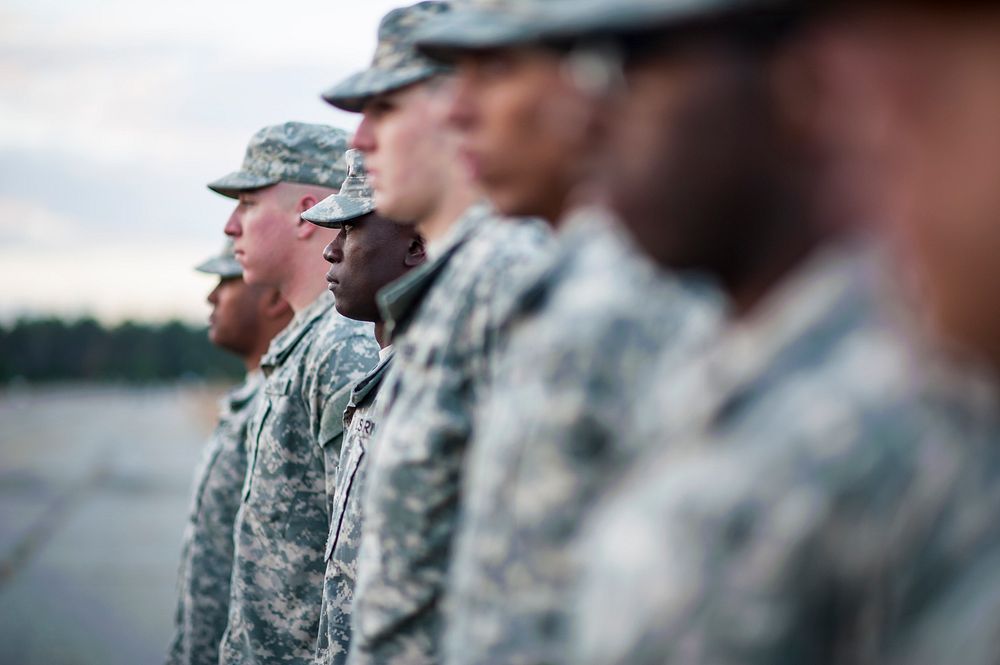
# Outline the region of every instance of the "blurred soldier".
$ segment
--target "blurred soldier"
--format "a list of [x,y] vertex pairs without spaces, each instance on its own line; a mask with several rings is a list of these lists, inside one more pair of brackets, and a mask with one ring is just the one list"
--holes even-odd
[[866,157],[881,168],[874,189],[886,218],[893,222],[905,251],[911,255],[920,293],[925,297],[934,330],[961,353],[973,354],[1000,372],[1000,312],[989,289],[982,288],[996,277],[995,249],[1000,246],[1000,134],[993,130],[1000,105],[1000,79],[993,75],[1000,60],[1000,7],[987,3],[900,3],[872,2],[870,7],[853,7],[837,25],[838,53],[847,53],[857,65],[856,86],[865,93],[852,96],[859,108],[852,122],[860,140],[872,147]]
[[428,242],[428,262],[378,294],[387,334],[396,349],[396,358],[382,390],[388,411],[373,442],[376,452],[370,469],[354,608],[350,663],[438,663],[442,622],[440,600],[456,521],[462,470],[476,402],[482,397],[496,358],[497,335],[507,298],[542,255],[547,235],[534,223],[499,219],[488,205],[480,203],[456,157],[452,138],[445,127],[442,108],[450,83],[442,67],[414,53],[411,34],[425,19],[448,10],[446,3],[426,2],[388,13],[379,27],[379,42],[371,68],[340,83],[323,96],[335,106],[364,114],[353,145],[363,151],[379,213],[391,219],[411,221]]
[[502,213],[542,216],[559,228],[559,251],[519,297],[506,330],[509,338],[487,401],[478,411],[476,434],[470,447],[462,517],[457,537],[447,604],[446,661],[457,664],[559,662],[566,657],[569,597],[578,569],[570,546],[582,516],[604,489],[612,484],[633,453],[619,436],[623,415],[640,394],[657,357],[685,358],[706,338],[712,318],[710,307],[691,285],[663,274],[635,249],[613,221],[595,209],[570,210],[584,199],[602,130],[595,97],[603,93],[597,61],[572,44],[552,46],[543,42],[537,15],[548,2],[488,2],[469,3],[426,24],[418,37],[419,47],[438,58],[456,63],[456,79],[448,116],[459,133],[467,168]]
[[607,149],[609,199],[645,252],[667,267],[703,270],[723,285],[732,313],[725,331],[709,350],[681,370],[672,365],[621,428],[641,445],[658,445],[592,520],[579,550],[587,558],[570,661],[588,663],[884,663],[918,611],[953,577],[967,543],[991,541],[998,506],[996,420],[975,376],[959,371],[919,336],[919,327],[885,303],[894,285],[893,265],[867,225],[870,201],[863,161],[857,160],[846,99],[855,73],[822,47],[823,15],[809,21],[776,2],[639,0],[623,3],[577,2],[553,33],[619,40],[626,82],[609,111],[618,120]]
[[242,169],[208,185],[213,191],[240,200],[224,229],[234,240],[235,253],[248,283],[276,286],[296,313],[284,332],[274,339],[260,364],[266,377],[261,401],[248,427],[248,468],[235,528],[236,546],[228,626],[220,647],[220,663],[274,662],[303,663],[311,661],[318,629],[324,569],[323,550],[328,530],[333,477],[342,440],[343,414],[353,384],[378,362],[378,348],[370,325],[345,319],[335,311],[333,297],[324,289],[322,253],[332,234],[299,218],[301,214],[329,195],[341,184],[347,173],[343,157],[347,138],[344,132],[326,126],[288,123],[261,129],[250,141]]
[[539,8],[549,3],[543,0],[473,0],[425,25],[417,35],[419,49],[437,60],[455,64],[456,81],[448,106],[449,121],[460,131],[459,155],[463,164],[502,214],[539,216],[554,224],[560,224],[594,168],[593,136],[599,131],[592,95],[599,93],[604,81],[595,81],[591,72],[573,57],[566,45],[553,46],[544,41],[538,30]]
[[341,191],[302,214],[302,218],[318,226],[339,229],[338,236],[325,248],[324,257],[331,265],[327,280],[334,295],[338,312],[351,319],[374,322],[376,338],[381,348],[379,364],[354,386],[344,417],[344,441],[334,484],[335,492],[330,529],[325,552],[326,567],[316,660],[317,665],[346,662],[351,633],[350,621],[357,567],[357,559],[363,515],[362,508],[370,445],[384,411],[379,408],[379,389],[391,364],[394,352],[385,335],[385,324],[376,301],[377,292],[423,262],[425,258],[424,241],[412,225],[397,224],[375,213],[374,195],[367,178],[359,150],[347,150],[349,172]]
[[[858,159],[878,167],[869,184],[881,217],[890,221],[900,252],[910,263],[917,293],[937,342],[945,345],[954,362],[968,362],[988,368],[993,386],[982,386],[983,409],[994,408],[1000,365],[1000,311],[990,285],[1000,276],[995,250],[1000,246],[1000,136],[995,123],[1000,114],[1000,7],[990,3],[867,3],[854,5],[824,32],[827,49],[850,67],[850,124],[856,144],[867,148]],[[982,485],[971,485],[942,524],[964,526],[942,532],[941,545],[929,549],[937,588],[929,594],[886,663],[916,665],[951,662],[969,665],[996,665],[1000,660],[1000,539],[994,531],[983,536],[981,521],[995,522],[995,505],[985,501]],[[982,460],[981,484],[997,483],[996,469]],[[995,431],[990,446],[1000,444],[1000,433]]]
[[222,401],[219,421],[203,452],[201,463],[195,475],[193,499],[183,541],[178,587],[179,597],[176,615],[176,631],[167,660],[170,665],[217,665],[219,643],[227,623],[233,555],[233,524],[239,507],[246,468],[246,430],[263,377],[259,369],[260,360],[270,342],[290,321],[293,312],[274,287],[247,285],[242,278],[242,270],[233,253],[232,241],[228,240],[222,252],[197,266],[198,271],[219,277],[219,281],[207,298],[213,309],[209,321],[209,337],[213,344],[236,354],[244,361],[247,373],[244,383],[228,393]]

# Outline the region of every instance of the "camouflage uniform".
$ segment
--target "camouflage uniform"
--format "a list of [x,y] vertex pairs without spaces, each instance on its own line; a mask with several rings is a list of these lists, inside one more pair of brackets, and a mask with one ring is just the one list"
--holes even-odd
[[[485,387],[496,349],[496,337],[509,295],[540,253],[546,233],[529,223],[501,222],[484,206],[474,206],[457,221],[439,247],[437,257],[380,292],[380,306],[398,356],[381,392],[379,412],[388,412],[373,443],[359,554],[349,663],[427,663],[439,661],[441,611],[438,606],[455,523],[462,461],[471,430],[471,410]],[[326,91],[324,99],[342,109],[358,112],[371,97],[426,80],[448,70],[412,50],[412,35],[424,22],[451,10],[448,3],[424,2],[389,12],[380,24],[377,49],[370,67]]]
[[378,400],[379,388],[391,364],[394,351],[390,346],[383,350],[383,358],[376,368],[355,385],[344,418],[345,437],[340,463],[337,468],[336,487],[329,534],[325,552],[326,567],[316,660],[317,664],[346,663],[351,636],[351,613],[357,569],[357,559],[361,533],[363,500],[370,442],[378,428],[381,414]]
[[[245,475],[247,458],[245,440],[247,423],[252,413],[263,377],[259,370],[248,373],[243,384],[230,392],[220,403],[219,421],[202,454],[202,460],[195,474],[194,491],[183,541],[178,587],[179,598],[175,618],[176,630],[167,659],[168,665],[215,665],[218,661],[218,645],[226,626],[228,612],[233,553],[233,525],[240,502],[240,493]],[[242,269],[234,257],[230,240],[221,253],[198,266],[196,270],[228,279],[241,277]]]
[[[327,483],[326,467],[335,468],[339,456],[343,426],[342,415],[350,396],[351,386],[378,362],[372,325],[348,320],[336,313],[332,296],[326,292],[299,313],[272,342],[260,365],[266,378],[260,403],[248,426],[248,466],[235,526],[235,553],[228,624],[220,646],[220,663],[311,663],[317,633],[322,594],[323,550],[329,525],[329,505],[333,490]],[[347,137],[344,132],[319,125],[288,123],[259,131],[250,142],[242,170],[211,183],[210,188],[228,196],[283,181],[337,187],[345,178],[344,156]]]
[[233,555],[233,525],[239,506],[247,459],[245,440],[247,422],[253,412],[263,377],[259,370],[248,374],[244,383],[229,393],[220,403],[221,410],[218,424],[202,454],[202,458],[195,476],[195,488],[183,541],[178,585],[179,599],[175,616],[176,630],[167,661],[171,665],[202,663],[215,665],[218,661],[218,647],[227,623]]
[[351,385],[377,362],[377,349],[371,325],[347,320],[335,311],[332,295],[325,293],[307,308],[297,313],[291,324],[273,341],[261,364],[266,377],[261,404],[248,429],[249,459],[242,505],[236,521],[236,553],[229,624],[221,646],[220,663],[269,662],[307,663],[312,659],[320,612],[323,574],[323,549],[329,525],[329,503],[325,472],[327,465],[335,465],[340,451],[343,427],[342,414],[349,400]]
[[355,599],[350,663],[438,663],[442,625],[440,602],[456,523],[462,467],[472,428],[472,408],[482,397],[496,358],[499,328],[504,318],[504,294],[511,293],[540,258],[548,236],[544,228],[534,223],[499,220],[486,206],[474,206],[455,224],[433,258],[379,293],[380,305],[396,350],[396,362],[381,391],[388,414],[381,423],[370,464]]
[[545,273],[521,295],[490,397],[477,422],[476,436],[470,448],[461,526],[456,541],[446,635],[447,663],[556,663],[565,657],[567,594],[575,578],[576,565],[568,546],[582,515],[632,455],[620,433],[626,412],[642,389],[654,360],[661,355],[681,360],[703,343],[715,319],[710,301],[688,285],[666,277],[638,255],[612,222],[594,211],[575,215],[560,234],[560,250]]
[[[325,553],[326,569],[315,661],[319,665],[346,663],[351,634],[350,620],[353,600],[362,515],[362,501],[370,440],[375,433],[380,416],[378,390],[391,364],[393,353],[392,346],[381,350],[379,364],[354,386],[349,403],[343,417],[345,434],[340,460],[335,469],[332,515]],[[374,194],[364,170],[363,155],[359,150],[348,150],[345,155],[349,171],[341,190],[302,214],[303,219],[327,228],[340,228],[345,222],[358,220],[375,211]]]
[[884,663],[905,644],[915,618],[947,591],[969,563],[1000,543],[996,515],[1000,505],[1000,453],[995,396],[980,382],[944,381],[928,372],[936,356],[915,350],[878,302],[873,255],[849,246],[818,257],[746,322],[736,324],[707,355],[671,378],[635,413],[646,419],[639,431],[663,444],[594,517],[578,550],[586,557],[575,639],[577,663]]

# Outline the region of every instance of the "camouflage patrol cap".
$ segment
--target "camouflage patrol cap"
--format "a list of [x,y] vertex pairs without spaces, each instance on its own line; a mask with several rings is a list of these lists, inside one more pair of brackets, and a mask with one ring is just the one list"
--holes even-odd
[[228,237],[222,249],[217,255],[213,256],[196,266],[194,269],[200,272],[217,276],[223,279],[239,278],[243,276],[243,269],[235,257],[234,250],[233,240]]
[[583,38],[723,22],[738,17],[776,10],[802,9],[803,0],[616,0],[612,2],[605,0],[470,0],[460,8],[420,30],[415,38],[418,50],[440,60],[447,61],[464,51],[473,51],[541,43],[560,44]]
[[367,215],[375,210],[374,193],[364,169],[363,154],[360,150],[351,149],[346,152],[345,156],[348,166],[348,174],[339,192],[328,197],[302,214],[301,218],[316,225],[328,228],[339,228],[346,222]]
[[447,15],[426,24],[415,35],[416,46],[419,51],[439,61],[448,62],[458,53],[465,51],[482,50],[535,43],[544,40],[550,24],[559,13],[554,14],[548,5],[565,5],[565,11],[571,11],[574,0],[467,0]]
[[625,34],[658,30],[681,30],[694,27],[727,26],[734,27],[747,24],[754,19],[799,16],[826,3],[822,2],[811,3],[800,0],[618,0],[614,3],[608,3],[603,0],[551,0],[548,4],[542,30],[549,39]]
[[390,92],[419,82],[446,71],[447,67],[420,54],[414,49],[412,39],[414,32],[427,21],[450,11],[451,3],[439,1],[424,1],[411,6],[394,9],[384,16],[379,26],[377,47],[370,67],[349,77],[321,94],[323,99],[337,108],[352,112],[360,112],[365,102],[373,96]]
[[249,142],[241,169],[208,184],[209,188],[218,193],[231,198],[238,198],[240,192],[253,190],[284,182],[315,185],[333,188],[339,187],[347,175],[343,155],[348,145],[349,135],[343,130],[324,125],[295,122],[287,122],[280,125],[268,126],[255,133]]

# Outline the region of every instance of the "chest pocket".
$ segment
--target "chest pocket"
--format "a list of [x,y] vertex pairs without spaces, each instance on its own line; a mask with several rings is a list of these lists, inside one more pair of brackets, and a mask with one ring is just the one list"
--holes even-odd
[[244,503],[249,499],[257,472],[259,459],[264,432],[275,412],[279,413],[285,408],[292,382],[290,376],[282,379],[275,376],[275,380],[269,380],[264,387],[264,395],[256,414],[251,420],[248,429],[250,441],[249,457],[242,495]]

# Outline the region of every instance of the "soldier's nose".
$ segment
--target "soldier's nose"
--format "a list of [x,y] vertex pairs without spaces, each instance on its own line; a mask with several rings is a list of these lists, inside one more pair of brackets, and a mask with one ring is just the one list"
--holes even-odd
[[235,212],[229,217],[223,231],[227,236],[234,237],[240,236],[242,231],[241,225]]

